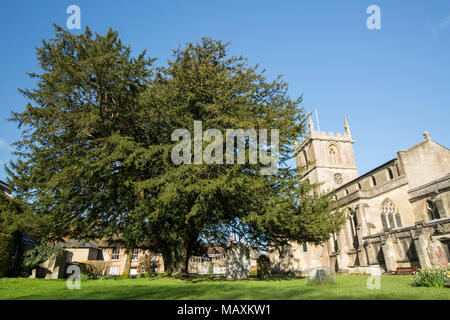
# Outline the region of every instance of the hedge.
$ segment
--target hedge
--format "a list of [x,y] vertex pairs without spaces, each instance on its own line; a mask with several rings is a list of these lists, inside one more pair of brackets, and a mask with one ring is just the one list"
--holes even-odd
[[13,253],[14,247],[14,239],[12,235],[0,233],[0,278],[5,277],[8,271],[10,263],[10,260]]

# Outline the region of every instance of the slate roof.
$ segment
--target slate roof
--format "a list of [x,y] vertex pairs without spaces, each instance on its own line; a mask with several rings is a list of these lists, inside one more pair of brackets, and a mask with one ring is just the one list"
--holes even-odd
[[99,248],[95,243],[91,241],[75,240],[70,240],[70,239],[63,242],[60,242],[54,245],[57,247],[68,248],[90,248],[99,249]]

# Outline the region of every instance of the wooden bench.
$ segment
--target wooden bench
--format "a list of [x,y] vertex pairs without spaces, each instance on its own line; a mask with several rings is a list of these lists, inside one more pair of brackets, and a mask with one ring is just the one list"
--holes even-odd
[[414,267],[397,267],[395,273],[397,275],[410,275],[416,273],[418,269]]

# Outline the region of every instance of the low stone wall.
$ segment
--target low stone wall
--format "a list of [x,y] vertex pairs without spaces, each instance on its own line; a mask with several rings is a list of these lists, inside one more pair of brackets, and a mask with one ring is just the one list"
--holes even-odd
[[215,261],[215,262],[189,262],[188,271],[189,273],[198,274],[209,274],[209,270],[210,266],[211,263],[213,264],[213,274],[225,274],[226,272],[225,264],[225,260],[219,262]]

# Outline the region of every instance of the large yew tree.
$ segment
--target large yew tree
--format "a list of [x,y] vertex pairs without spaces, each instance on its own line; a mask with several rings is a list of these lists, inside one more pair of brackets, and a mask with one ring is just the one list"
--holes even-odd
[[135,182],[152,175],[152,170],[147,161],[140,159],[140,153],[154,138],[151,122],[144,125],[138,121],[142,112],[138,101],[141,93],[147,88],[152,76],[151,64],[153,60],[146,57],[144,52],[135,58],[131,56],[131,49],[121,43],[117,32],[108,31],[106,35],[93,35],[88,28],[81,35],[75,35],[56,26],[55,39],[43,40],[37,51],[37,59],[43,72],[28,74],[31,78],[36,80],[36,88],[19,91],[31,101],[23,112],[14,112],[12,118],[22,129],[22,140],[16,143],[18,160],[11,164],[9,171],[16,193],[32,202],[34,213],[43,216],[49,216],[46,233],[48,240],[58,240],[66,236],[77,238],[106,238],[120,243],[130,250],[141,241],[146,233],[144,219],[135,209],[142,196],[132,187]]
[[[17,142],[17,158],[8,169],[15,192],[30,202],[34,213],[46,218],[46,232],[48,240],[58,240],[65,236],[76,238],[105,238],[124,245],[129,252],[138,245],[163,253],[166,271],[180,270],[186,272],[190,255],[205,240],[221,242],[236,231],[241,232],[241,238],[248,242],[277,245],[292,241],[324,241],[340,228],[344,218],[341,212],[332,213],[330,196],[317,195],[310,185],[298,182],[297,172],[284,166],[294,154],[293,144],[304,132],[304,110],[299,106],[301,98],[293,100],[288,96],[288,85],[280,78],[268,81],[258,66],[250,66],[244,57],[229,56],[229,44],[206,38],[176,50],[166,66],[154,69],[152,60],[143,53],[133,58],[130,48],[122,44],[116,32],[110,31],[104,36],[93,34],[88,30],[77,36],[56,26],[56,37],[43,42],[36,55],[43,73],[29,75],[36,80],[36,89],[20,90],[30,101],[24,112],[14,112],[12,118],[23,130],[23,139]],[[280,169],[274,175],[261,175],[262,163],[248,164],[249,143],[245,144],[247,162],[241,164],[184,164],[174,164],[170,153],[177,142],[170,139],[174,130],[184,128],[194,136],[194,121],[202,121],[203,129],[216,129],[223,133],[223,149],[225,158],[225,130],[230,129],[278,129],[280,133],[279,145]],[[274,156],[275,150],[268,145],[268,152]]]

